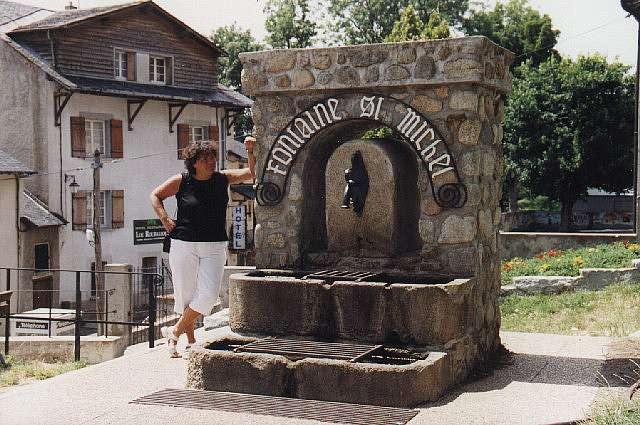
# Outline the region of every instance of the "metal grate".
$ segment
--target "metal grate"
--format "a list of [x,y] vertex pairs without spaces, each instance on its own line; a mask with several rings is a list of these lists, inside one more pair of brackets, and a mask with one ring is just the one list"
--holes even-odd
[[382,349],[383,345],[376,345],[345,343],[326,342],[307,340],[296,340],[267,337],[242,346],[235,349],[236,352],[247,352],[276,354],[300,358],[325,358],[343,360],[348,360],[354,362],[376,351]]
[[304,276],[302,279],[318,279],[341,280],[355,281],[358,282],[380,275],[380,273],[376,272],[349,271],[341,270],[323,270],[321,271],[315,272]]
[[304,419],[352,425],[405,425],[418,414],[417,410],[401,408],[386,407],[300,399],[222,392],[186,389],[165,389],[132,401],[129,403],[148,405],[158,405],[248,414]]

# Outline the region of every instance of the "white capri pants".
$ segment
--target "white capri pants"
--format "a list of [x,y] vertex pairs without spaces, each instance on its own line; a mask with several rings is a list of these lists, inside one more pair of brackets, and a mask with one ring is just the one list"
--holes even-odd
[[182,315],[187,306],[201,314],[208,315],[213,308],[218,298],[225,264],[227,257],[227,242],[190,242],[172,239],[169,257],[169,263],[171,268],[175,302],[174,311]]

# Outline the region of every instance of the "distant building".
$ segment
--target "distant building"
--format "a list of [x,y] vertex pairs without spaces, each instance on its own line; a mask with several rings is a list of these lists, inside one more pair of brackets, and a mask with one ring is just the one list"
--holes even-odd
[[[35,172],[7,154],[0,149],[0,238],[2,245],[0,252],[0,265],[4,267],[17,268],[25,267],[45,269],[59,266],[58,228],[66,224],[64,220],[52,213],[33,195],[24,189],[24,180]],[[57,295],[52,295],[51,289],[59,287],[59,276],[42,273],[32,273],[12,271],[10,277],[12,290],[16,291],[12,299],[12,311],[16,311],[16,305],[21,310],[30,309],[34,306],[47,307],[58,302]],[[6,290],[6,274],[3,270],[0,280],[4,281],[4,285],[0,290]],[[27,288],[34,291],[23,292],[15,290]]]
[[[92,226],[92,153],[99,148],[103,158],[100,218],[104,261],[131,264],[137,267],[156,267],[161,259],[161,243],[134,235],[134,223],[148,223],[155,215],[148,201],[149,192],[166,178],[183,170],[181,151],[192,140],[212,139],[220,142],[221,152],[228,152],[233,115],[252,105],[250,99],[218,83],[218,58],[224,53],[220,48],[151,1],[141,1],[106,7],[55,12],[0,0],[0,75],[6,76],[0,86],[0,148],[38,173],[24,180],[25,202],[30,203],[35,211],[46,210],[61,220],[58,245],[50,247],[50,256],[58,258],[50,265],[61,268],[87,270],[92,267],[93,251],[85,238],[85,230]],[[60,301],[74,300],[74,281],[68,277],[60,282]],[[86,274],[82,282],[83,295],[88,298],[93,286]],[[68,185],[76,181],[80,190],[73,194]],[[171,199],[166,203],[172,213],[176,203]],[[24,284],[34,289],[38,286],[35,280]],[[220,155],[220,167],[225,166],[226,155]],[[22,265],[34,267],[35,259]]]

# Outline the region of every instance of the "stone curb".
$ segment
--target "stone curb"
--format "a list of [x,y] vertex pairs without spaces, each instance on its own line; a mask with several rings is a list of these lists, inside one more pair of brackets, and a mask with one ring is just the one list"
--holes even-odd
[[633,267],[627,268],[608,269],[602,268],[592,268],[580,269],[580,275],[575,277],[569,276],[518,276],[514,277],[511,284],[503,285],[500,292],[501,297],[512,295],[557,294],[564,292],[577,290],[581,289],[586,290],[600,290],[609,285],[619,283],[640,283],[640,259],[633,259],[631,262]]

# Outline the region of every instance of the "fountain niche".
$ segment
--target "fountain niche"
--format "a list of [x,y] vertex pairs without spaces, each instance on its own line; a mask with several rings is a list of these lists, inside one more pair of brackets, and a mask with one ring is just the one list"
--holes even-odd
[[497,231],[499,213],[503,96],[510,88],[509,68],[513,55],[482,37],[317,49],[278,50],[243,54],[243,88],[254,97],[253,116],[259,174],[257,180],[256,271],[230,277],[230,325],[235,334],[197,346],[189,356],[189,385],[195,388],[391,406],[410,406],[437,398],[498,349],[500,320],[497,299],[500,283]]

